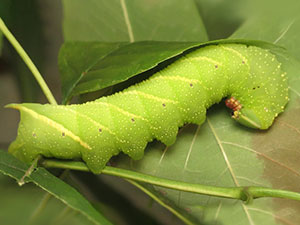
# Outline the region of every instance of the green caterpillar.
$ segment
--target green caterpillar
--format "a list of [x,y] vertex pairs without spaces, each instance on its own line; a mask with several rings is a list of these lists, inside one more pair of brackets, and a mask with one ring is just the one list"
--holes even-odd
[[40,155],[53,158],[83,160],[92,172],[99,173],[111,157],[122,151],[136,160],[142,158],[147,144],[155,138],[168,146],[175,142],[178,128],[187,123],[201,124],[205,121],[207,108],[216,103],[220,102],[222,98],[229,96],[226,105],[234,111],[233,118],[243,125],[253,128],[266,129],[272,124],[275,117],[281,112],[288,101],[288,89],[287,78],[275,56],[267,50],[258,47],[239,44],[221,44],[202,47],[184,56],[166,68],[156,73],[149,79],[128,88],[118,93],[83,104],[63,106],[32,104],[12,104],[7,106],[21,111],[21,118],[17,139],[9,146],[9,152],[29,164],[36,156]]

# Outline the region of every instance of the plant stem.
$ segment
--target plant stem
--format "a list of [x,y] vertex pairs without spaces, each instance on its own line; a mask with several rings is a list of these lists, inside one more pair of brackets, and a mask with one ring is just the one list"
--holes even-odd
[[149,196],[154,200],[171,212],[185,223],[185,224],[190,225],[195,225],[195,224],[179,212],[174,208],[170,206],[164,202],[158,197],[150,191],[137,182],[132,180],[126,179],[126,181],[127,181],[141,190]]
[[[102,171],[103,174],[111,175],[133,180],[147,183],[167,188],[189,192],[220,197],[235,199],[239,199],[245,201],[249,201],[252,199],[263,197],[274,197],[290,199],[299,200],[300,202],[300,193],[290,191],[274,189],[270,188],[253,186],[249,187],[219,187],[203,185],[172,180],[157,177],[128,170],[112,167],[106,166]],[[43,166],[50,168],[57,168],[70,169],[84,171],[89,171],[86,165],[82,162],[71,161],[53,160],[44,160],[42,163]]]
[[2,19],[0,17],[0,31],[2,31],[5,36],[9,41],[18,53],[34,76],[39,84],[46,97],[51,104],[57,105],[57,103],[50,90],[44,80],[42,76],[28,55],[6,26]]

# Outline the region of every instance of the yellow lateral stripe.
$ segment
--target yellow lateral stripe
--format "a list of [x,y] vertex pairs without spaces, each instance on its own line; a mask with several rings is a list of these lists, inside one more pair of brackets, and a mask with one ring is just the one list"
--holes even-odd
[[199,80],[193,79],[189,79],[184,77],[178,76],[167,76],[162,75],[152,78],[152,80],[159,79],[165,79],[170,80],[181,81],[186,82],[190,84],[198,83],[200,84]]
[[68,111],[73,113],[74,114],[79,115],[81,117],[86,119],[92,123],[97,127],[107,131],[111,134],[116,136],[116,134],[107,127],[99,123],[88,116],[85,115],[79,112],[69,108],[65,107],[64,110],[68,110]]
[[248,62],[247,58],[245,57],[238,51],[229,47],[226,47],[222,45],[220,45],[222,49],[229,51],[237,55],[244,61],[245,65],[247,65],[248,68],[250,68]]
[[156,129],[155,127],[151,126],[151,124],[149,120],[143,117],[129,112],[110,103],[102,102],[95,102],[92,104],[99,104],[104,105],[108,107],[111,107],[115,109],[119,112],[131,118],[138,118],[148,123],[151,129]]
[[[124,94],[130,94],[141,95],[147,98],[163,103],[169,102],[174,104],[178,104],[179,102],[177,101],[161,98],[139,91],[133,90],[135,91],[129,91],[121,93]],[[184,109],[178,105],[177,106],[180,110],[185,111],[185,109]]]
[[15,108],[19,110],[23,110],[23,111],[28,113],[29,114],[34,118],[43,122],[54,128],[60,132],[65,134],[65,135],[70,137],[72,139],[77,142],[82,146],[87,149],[92,149],[87,143],[83,141],[76,135],[71,131],[65,128],[65,127],[58,123],[50,119],[45,116],[41,115],[30,109],[20,105],[13,106],[13,108]]
[[185,59],[192,60],[204,60],[214,64],[215,65],[221,66],[223,65],[222,63],[212,59],[208,57],[202,56],[198,56],[196,57],[188,57]]
[[169,102],[173,103],[174,104],[178,104],[178,102],[173,100],[161,98],[153,95],[149,94],[139,91],[133,90],[135,91],[131,91],[123,92],[123,94],[131,94],[140,95],[149,99],[150,99],[164,103]]
[[108,107],[111,107],[115,109],[121,113],[129,117],[139,118],[139,119],[149,122],[146,118],[143,117],[129,112],[110,103],[104,102],[95,102],[92,104],[99,104],[104,105]]

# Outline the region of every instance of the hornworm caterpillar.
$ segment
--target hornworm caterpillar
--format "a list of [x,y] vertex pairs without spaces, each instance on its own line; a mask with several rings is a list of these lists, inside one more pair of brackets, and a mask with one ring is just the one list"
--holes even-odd
[[30,163],[37,155],[62,159],[82,159],[93,173],[99,173],[111,157],[122,151],[136,160],[142,158],[146,144],[155,138],[168,146],[175,142],[178,128],[187,123],[201,124],[205,121],[207,108],[216,103],[220,102],[222,98],[229,96],[226,105],[233,110],[233,118],[243,125],[253,128],[266,129],[272,124],[275,117],[281,112],[288,101],[288,93],[287,78],[275,56],[267,50],[258,47],[239,44],[221,44],[202,47],[182,57],[171,65],[155,74],[147,80],[132,86],[118,93],[83,104],[63,106],[32,104],[12,104],[7,106],[21,111],[21,118],[17,138],[10,146],[8,151],[23,161]]

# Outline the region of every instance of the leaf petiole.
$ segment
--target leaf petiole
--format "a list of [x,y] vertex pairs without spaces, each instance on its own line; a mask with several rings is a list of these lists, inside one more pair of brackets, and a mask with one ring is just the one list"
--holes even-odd
[[[264,197],[275,197],[280,198],[291,199],[300,201],[300,193],[284,190],[275,189],[264,187],[251,186],[247,187],[222,187],[210,186],[192,183],[183,182],[161,178],[124,169],[114,167],[106,166],[102,171],[103,175],[104,174],[121,177],[123,178],[151,184],[167,188],[200,194],[242,200],[250,203],[252,198],[253,199]],[[89,170],[86,165],[82,162],[71,161],[53,160],[46,159],[42,163],[43,167],[53,168],[57,168],[77,170],[89,172]]]

